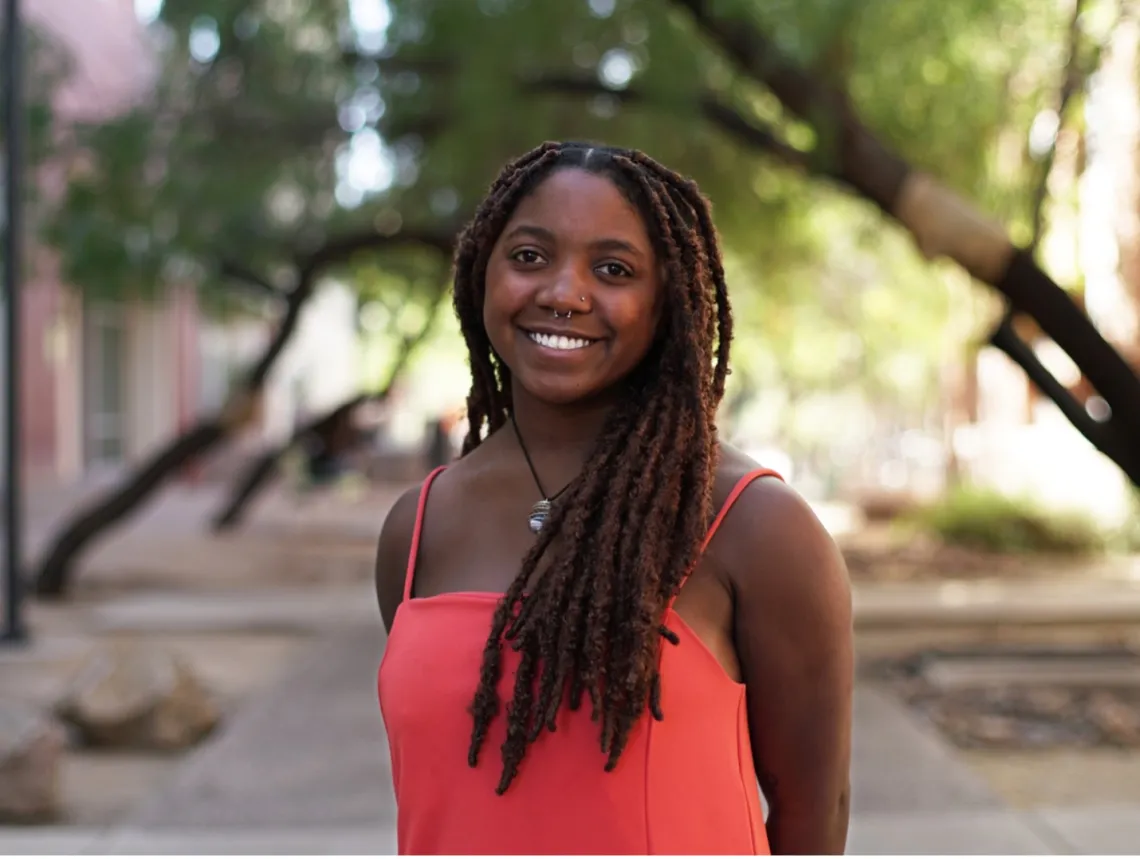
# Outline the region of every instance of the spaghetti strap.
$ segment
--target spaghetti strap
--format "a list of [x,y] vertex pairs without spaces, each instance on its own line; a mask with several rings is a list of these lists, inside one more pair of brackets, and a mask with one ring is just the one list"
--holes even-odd
[[439,466],[428,474],[423,483],[419,497],[416,516],[406,571],[403,593],[403,601],[411,599],[416,563],[422,530],[425,509],[430,487],[435,478],[447,467]]
[[[777,472],[771,469],[759,468],[744,475],[735,485],[718,513],[705,537],[701,547],[701,554],[703,554],[727,515],[739,497],[752,482],[763,477],[772,477],[783,481],[783,477]],[[695,568],[695,564],[686,574],[668,605],[670,609]]]
[[783,481],[783,477],[776,471],[766,468],[760,468],[750,472],[740,479],[733,488],[710,528],[702,544],[701,551],[704,552],[727,515],[739,497],[750,484],[757,479],[764,477],[774,477],[779,480]]
[[736,482],[715,519],[705,537],[705,542],[701,542],[701,552],[705,551],[708,547],[728,512],[740,497],[742,492],[747,489],[750,483],[762,477],[774,477],[781,482],[783,479],[779,472],[775,472],[770,468],[757,468],[755,472],[750,472],[742,477]]

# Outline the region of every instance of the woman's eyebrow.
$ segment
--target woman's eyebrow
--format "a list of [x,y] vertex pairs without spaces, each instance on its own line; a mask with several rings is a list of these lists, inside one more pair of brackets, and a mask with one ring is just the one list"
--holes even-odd
[[[514,227],[505,234],[504,239],[508,240],[521,236],[529,236],[552,244],[556,243],[555,234],[549,229],[536,225],[523,223]],[[607,237],[590,242],[590,248],[597,250],[614,250],[623,251],[638,257],[644,257],[645,253],[629,241],[614,237]]]

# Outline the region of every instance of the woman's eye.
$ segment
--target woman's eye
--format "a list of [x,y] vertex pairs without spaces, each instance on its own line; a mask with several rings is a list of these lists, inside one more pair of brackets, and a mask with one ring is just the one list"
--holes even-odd
[[614,262],[608,262],[601,265],[599,268],[606,276],[616,278],[631,277],[632,273],[628,267],[620,263]]
[[530,249],[522,249],[512,254],[511,259],[527,265],[535,264],[542,261],[542,256],[537,251]]

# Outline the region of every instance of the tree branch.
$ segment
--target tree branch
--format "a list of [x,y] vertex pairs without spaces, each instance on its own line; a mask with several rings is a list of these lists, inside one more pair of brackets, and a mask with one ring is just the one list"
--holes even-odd
[[1038,389],[1052,401],[1078,431],[1099,450],[1119,465],[1133,483],[1140,487],[1140,456],[1137,445],[1128,443],[1113,428],[1111,424],[1096,421],[1068,390],[1040,361],[1030,346],[1019,337],[1014,329],[1011,316],[1006,315],[990,337],[988,341],[1018,364]]
[[847,183],[891,215],[911,170],[906,161],[885,146],[859,121],[845,94],[814,78],[785,57],[750,21],[721,19],[713,14],[711,7],[715,0],[671,0],[689,13],[701,31],[749,76],[769,89],[789,111],[815,128],[819,145],[812,159],[817,171]]
[[[1031,256],[1015,248],[1005,229],[931,176],[914,170],[900,155],[887,147],[860,121],[843,93],[813,78],[785,57],[750,20],[718,18],[712,11],[713,0],[671,0],[689,13],[698,27],[749,77],[768,88],[788,110],[812,124],[834,167],[832,174],[909,229],[921,251],[929,258],[948,256],[977,278],[1004,294],[1016,311],[1028,314],[1069,356],[1112,409],[1112,430],[1123,440],[1140,439],[1140,380],[1118,352],[1110,346],[1072,298],[1034,263]],[[1130,449],[1140,444],[1129,440]],[[822,161],[813,159],[816,169]]]
[[412,227],[404,228],[393,234],[385,234],[370,226],[330,238],[318,248],[299,260],[299,267],[303,277],[309,273],[343,262],[360,251],[399,246],[419,246],[438,251],[447,255],[452,254],[455,239],[459,231],[459,224],[435,228],[425,227]]
[[[1026,248],[1028,253],[1035,254],[1044,233],[1044,209],[1048,194],[1048,183],[1054,165],[1058,140],[1065,127],[1068,106],[1089,71],[1079,63],[1080,18],[1087,0],[1074,0],[1073,8],[1068,27],[1067,56],[1057,94],[1056,110],[1058,118],[1058,127],[1051,143],[1043,157],[1031,198],[1030,216],[1032,227],[1031,236]],[[997,326],[987,339],[992,345],[996,339],[1006,341],[1011,334],[1016,337],[1013,325],[1016,315],[1013,307],[1008,304]],[[1027,374],[1044,393],[1045,388],[1026,370]],[[1011,358],[1020,363],[1012,354],[1007,351]],[[1060,406],[1056,397],[1048,395]],[[1042,366],[1040,372],[1048,373]],[[1060,409],[1068,416],[1068,410]],[[1100,53],[1099,47],[1096,56]]]
[[[1035,253],[1044,232],[1044,207],[1048,193],[1048,183],[1055,160],[1058,138],[1065,127],[1068,108],[1074,96],[1086,78],[1095,61],[1091,60],[1087,67],[1080,62],[1080,19],[1088,0],[1074,0],[1072,13],[1069,23],[1067,41],[1067,56],[1058,90],[1056,108],[1058,127],[1051,143],[1042,159],[1037,182],[1033,190],[1030,213],[1032,225],[1032,233],[1027,248],[1031,253]],[[1093,57],[1099,57],[1099,46]]]
[[595,77],[588,75],[549,74],[520,79],[519,88],[524,95],[564,95],[580,97],[603,96],[628,104],[637,104],[683,116],[702,115],[712,124],[746,146],[764,151],[789,166],[805,170],[808,165],[806,154],[783,141],[773,129],[748,118],[712,94],[701,94],[691,101],[674,99],[668,102],[646,94],[637,88],[612,89],[601,84]]
[[345,262],[358,252],[401,245],[422,246],[433,249],[450,256],[458,230],[415,228],[404,229],[392,235],[382,234],[373,227],[327,239],[320,247],[298,259],[299,282],[288,295],[286,309],[269,346],[259,362],[251,369],[246,386],[259,389],[297,325],[302,307],[314,288],[316,279],[326,268]]
[[373,64],[384,74],[398,74],[404,72],[429,75],[453,74],[458,66],[453,58],[424,57],[420,58],[408,58],[396,56],[377,56],[350,49],[342,52],[342,59],[345,64],[351,66],[361,62]]
[[133,512],[179,468],[195,460],[226,440],[253,412],[269,374],[297,326],[302,308],[314,289],[317,278],[327,268],[345,261],[358,251],[402,244],[426,245],[449,254],[455,235],[449,230],[408,229],[392,235],[383,235],[372,229],[337,236],[309,253],[299,255],[295,260],[299,273],[297,284],[286,296],[286,309],[262,355],[220,412],[202,419],[198,424],[146,460],[119,486],[102,495],[77,512],[61,527],[45,551],[45,557],[36,574],[36,592],[45,597],[62,597],[74,570],[75,561],[86,545]]
[[297,428],[285,444],[270,449],[254,460],[239,477],[226,505],[213,519],[212,526],[215,533],[231,530],[240,524],[250,503],[277,475],[281,458],[307,436],[329,433],[358,407],[368,402],[381,402],[386,399],[395,383],[403,373],[414,352],[433,330],[448,290],[444,285],[433,298],[428,320],[414,334],[403,337],[395,360],[388,371],[386,380],[378,392],[358,394]]
[[219,275],[254,287],[263,295],[280,300],[288,299],[287,292],[275,286],[251,269],[231,260],[222,260],[219,266]]

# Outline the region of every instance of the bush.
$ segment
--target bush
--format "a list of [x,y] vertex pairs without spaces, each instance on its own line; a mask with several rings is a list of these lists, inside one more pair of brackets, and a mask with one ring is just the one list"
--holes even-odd
[[1092,520],[1080,514],[1058,512],[1045,509],[1031,500],[1014,498],[989,490],[977,488],[961,488],[950,491],[938,501],[910,517],[913,524],[935,535],[945,543],[1003,553],[1055,553],[1077,555],[1100,553],[1107,549],[1108,537]]
[[1140,489],[1134,488],[1132,493],[1129,514],[1124,524],[1113,537],[1112,547],[1124,553],[1133,554],[1140,553]]

